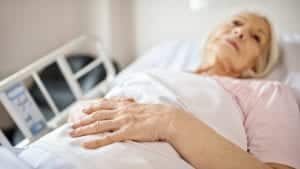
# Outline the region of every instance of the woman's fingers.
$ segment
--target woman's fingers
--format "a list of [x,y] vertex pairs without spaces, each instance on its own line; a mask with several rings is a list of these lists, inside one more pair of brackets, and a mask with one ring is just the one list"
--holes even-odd
[[136,101],[132,98],[120,97],[112,97],[114,98],[107,99],[103,98],[99,100],[96,104],[92,104],[92,105],[84,109],[83,110],[84,113],[89,114],[90,114],[98,110],[105,110],[103,109],[109,110],[117,108],[120,106],[122,106],[130,104],[135,102]]
[[111,97],[110,100],[118,101],[121,102],[119,101],[124,102],[134,102],[136,101],[132,98],[130,98],[122,96],[119,96],[115,97]]
[[113,130],[115,130],[121,127],[122,123],[122,121],[121,119],[117,119],[115,120],[111,120],[97,121],[91,124],[77,128],[70,132],[70,135],[73,137],[77,137],[89,135],[101,133]]
[[109,120],[113,119],[114,115],[115,117],[116,112],[113,110],[99,110],[101,111],[97,111],[92,114],[90,114],[82,119],[76,122],[72,125],[73,130],[74,129],[87,125],[91,124],[97,121],[105,120]]
[[115,108],[115,104],[114,104],[110,101],[105,100],[107,99],[103,99],[97,103],[93,104],[82,110],[84,113],[89,114],[90,114],[96,111],[101,110],[110,110]]
[[108,134],[103,137],[99,139],[94,140],[83,143],[83,147],[87,148],[88,149],[94,149],[111,144],[117,142],[125,141],[126,139],[126,128],[122,128],[122,129],[116,131],[112,133]]

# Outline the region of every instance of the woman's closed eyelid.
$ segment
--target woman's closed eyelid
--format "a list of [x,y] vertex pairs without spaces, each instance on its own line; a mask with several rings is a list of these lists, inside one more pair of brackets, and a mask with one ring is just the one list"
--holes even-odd
[[261,32],[256,32],[258,33],[254,33],[254,35],[258,36],[260,40],[260,43],[264,44],[265,43],[266,43],[268,38],[266,34]]
[[259,31],[254,32],[260,37],[261,41],[268,39],[268,33],[266,33],[266,32],[262,30],[257,30]]
[[244,22],[242,20],[238,19],[234,19],[230,22],[235,26],[243,26],[244,24]]
[[259,43],[260,43],[262,38],[258,35],[257,34],[253,34],[252,36],[255,40],[256,41]]

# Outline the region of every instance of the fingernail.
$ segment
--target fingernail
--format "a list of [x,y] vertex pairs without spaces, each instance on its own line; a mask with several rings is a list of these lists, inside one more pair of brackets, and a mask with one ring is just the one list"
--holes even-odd
[[75,130],[73,130],[70,132],[69,133],[70,136],[75,137],[76,134]]
[[88,143],[83,143],[80,145],[86,149],[91,149],[91,148]]
[[74,129],[78,126],[78,123],[74,123],[70,126]]

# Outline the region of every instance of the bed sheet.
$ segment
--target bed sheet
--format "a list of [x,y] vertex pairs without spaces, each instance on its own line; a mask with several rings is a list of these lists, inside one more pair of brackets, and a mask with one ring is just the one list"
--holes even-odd
[[[247,140],[243,125],[242,114],[237,104],[230,94],[215,81],[207,77],[200,77],[194,74],[174,71],[157,70],[133,75],[113,88],[107,95],[108,98],[118,96],[132,97],[140,103],[169,104],[179,107],[194,115],[195,117],[200,119],[218,133],[246,151],[247,144]],[[52,132],[34,143],[27,149],[20,154],[20,158],[30,164],[35,168],[43,169],[47,168],[51,169],[55,168],[78,169],[82,168],[89,169],[97,169],[104,168],[117,169],[126,168],[137,169],[141,168],[150,169],[158,169],[162,168],[169,169],[191,169],[193,167],[181,158],[170,144],[161,142],[147,143],[128,142],[122,143],[117,143],[94,150],[88,150],[84,149],[79,145],[84,141],[102,136],[100,135],[95,135],[76,138],[72,138],[68,135],[71,125],[67,124]],[[90,101],[76,103],[78,104],[69,111],[73,112],[81,110],[91,103]],[[199,86],[191,89],[190,85]]]

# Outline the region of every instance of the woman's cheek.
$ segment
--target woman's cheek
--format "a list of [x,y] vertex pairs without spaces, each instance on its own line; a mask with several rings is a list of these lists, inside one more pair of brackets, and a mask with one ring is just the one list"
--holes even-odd
[[252,41],[248,43],[247,48],[249,54],[250,52],[250,55],[254,56],[258,56],[260,52],[260,47],[258,43],[253,41]]
[[256,63],[257,57],[258,55],[259,57],[259,53],[257,49],[253,49],[253,51],[248,53],[247,54],[247,55],[240,59],[239,68],[237,69],[241,70],[245,70],[250,68],[254,66],[253,65]]

